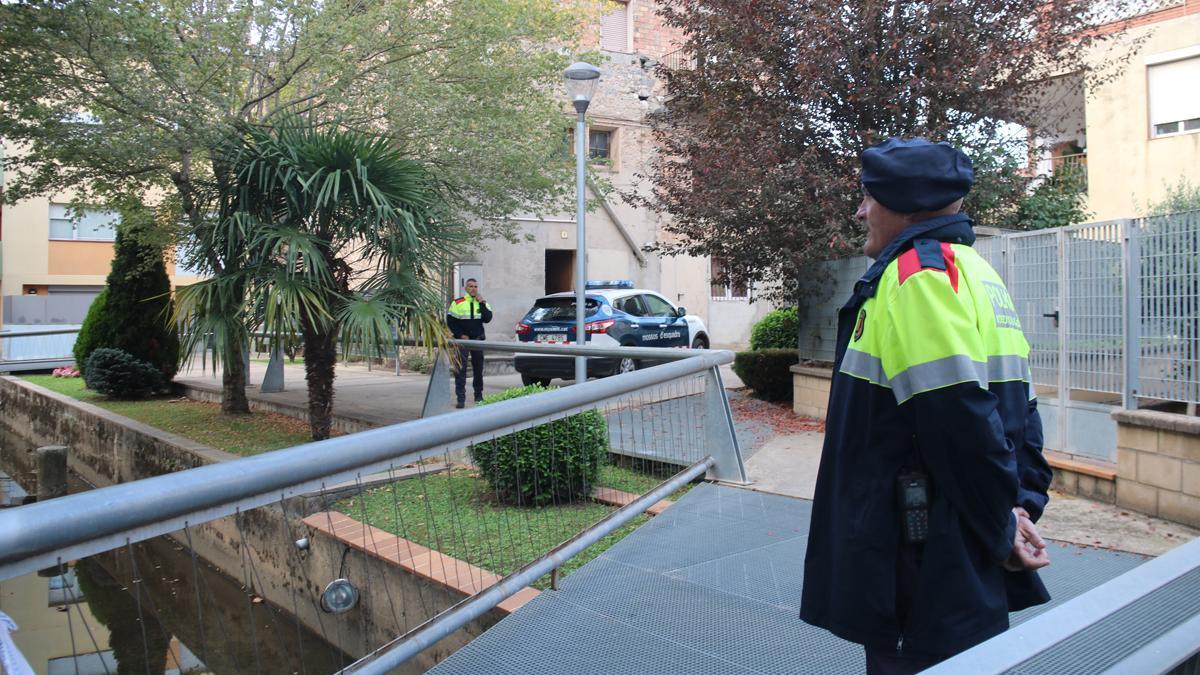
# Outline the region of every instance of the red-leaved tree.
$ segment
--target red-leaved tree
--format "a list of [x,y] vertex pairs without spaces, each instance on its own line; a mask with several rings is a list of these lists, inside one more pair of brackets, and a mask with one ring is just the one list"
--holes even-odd
[[723,257],[729,276],[758,282],[759,295],[787,303],[801,301],[812,290],[812,262],[855,252],[860,230],[852,218],[858,199],[858,158],[864,147],[894,135],[917,135],[961,145],[976,161],[978,194],[967,205],[984,224],[1007,225],[1025,191],[1024,139],[1011,140],[1012,121],[1034,129],[1057,124],[1066,109],[1055,110],[1056,90],[1043,82],[1068,72],[1084,86],[1115,75],[1128,46],[1109,49],[1108,67],[1097,70],[1087,56],[1118,35],[1108,20],[1133,14],[1125,2],[1092,3],[1081,0],[856,0],[660,0],[660,16],[683,34],[689,66],[663,70],[669,103],[650,117],[659,152],[646,173],[651,189],[629,200],[664,213],[667,236],[655,246],[660,253]]

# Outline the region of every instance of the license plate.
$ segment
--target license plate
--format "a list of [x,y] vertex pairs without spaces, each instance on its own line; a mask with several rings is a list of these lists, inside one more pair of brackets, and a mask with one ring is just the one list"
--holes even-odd
[[566,342],[567,334],[563,333],[543,333],[536,335],[536,342],[542,343],[545,342]]

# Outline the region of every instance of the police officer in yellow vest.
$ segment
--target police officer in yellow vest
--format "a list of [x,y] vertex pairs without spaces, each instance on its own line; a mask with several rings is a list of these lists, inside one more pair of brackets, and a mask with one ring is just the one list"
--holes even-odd
[[839,330],[826,433],[813,506],[801,604],[801,619],[864,646],[868,673],[914,673],[1007,629],[1008,613],[1050,599],[1034,570],[1050,563],[1035,524],[1046,504],[1051,471],[1041,452],[1042,434],[1028,361],[1029,350],[1013,303],[999,275],[973,250],[972,220],[958,211],[973,181],[973,168],[965,154],[945,143],[893,138],[862,153],[862,200],[855,217],[867,227],[864,253],[875,259],[839,315]]
[[[460,339],[481,340],[485,339],[484,325],[492,320],[492,311],[483,297],[479,293],[477,280],[472,278],[465,281],[466,294],[453,300],[447,311],[447,325],[454,337]],[[457,365],[455,370],[456,408],[463,408],[465,404],[465,390],[467,355],[468,351],[473,374],[474,401],[478,403],[483,399],[483,350],[467,350],[460,347],[458,351]]]

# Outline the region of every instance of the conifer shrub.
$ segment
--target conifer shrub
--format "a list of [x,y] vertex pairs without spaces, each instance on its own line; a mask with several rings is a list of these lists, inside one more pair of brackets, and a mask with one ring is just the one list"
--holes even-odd
[[104,288],[96,297],[91,304],[73,346],[73,356],[77,367],[81,373],[86,372],[86,364],[89,357],[96,348],[112,345],[114,333],[106,308],[108,289]]
[[171,380],[178,369],[179,341],[175,327],[169,323],[173,302],[164,260],[164,249],[168,242],[154,220],[154,211],[138,202],[130,201],[119,205],[122,219],[117,232],[112,267],[107,279],[106,319],[111,333],[103,337],[96,346],[111,347],[125,351],[136,359],[148,362],[157,368],[164,382]]
[[121,399],[137,399],[148,398],[162,389],[164,380],[158,368],[150,363],[136,358],[124,350],[101,347],[94,350],[89,357],[85,369],[85,382],[89,388],[112,398]]
[[[599,410],[591,410],[471,446],[468,451],[473,463],[502,500],[515,504],[533,506],[587,499],[598,477],[601,464],[606,460],[609,447],[607,423]],[[484,405],[546,391],[542,386],[536,384],[512,389],[485,397]]]

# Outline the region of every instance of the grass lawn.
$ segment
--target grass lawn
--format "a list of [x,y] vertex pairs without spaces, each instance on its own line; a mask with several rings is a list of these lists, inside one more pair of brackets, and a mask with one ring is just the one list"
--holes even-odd
[[32,375],[23,377],[29,382],[125,416],[146,424],[234,454],[245,456],[305,443],[311,440],[308,423],[280,414],[258,412],[245,416],[223,415],[218,404],[195,401],[186,398],[160,397],[142,401],[126,401],[110,400],[95,392],[86,389],[82,378],[56,378],[49,375]]
[[[506,575],[567,540],[614,511],[615,507],[589,501],[537,508],[515,506],[499,503],[486,481],[470,471],[458,470],[451,473],[430,474],[398,481],[338,502],[332,508],[381,529],[502,576]],[[660,483],[660,479],[622,467],[604,466],[598,481],[600,486],[642,494]],[[599,555],[646,521],[647,516],[641,515],[569,560],[560,570],[560,575],[568,574]],[[532,585],[542,589],[549,588],[548,574]],[[687,491],[688,485],[673,497]]]

